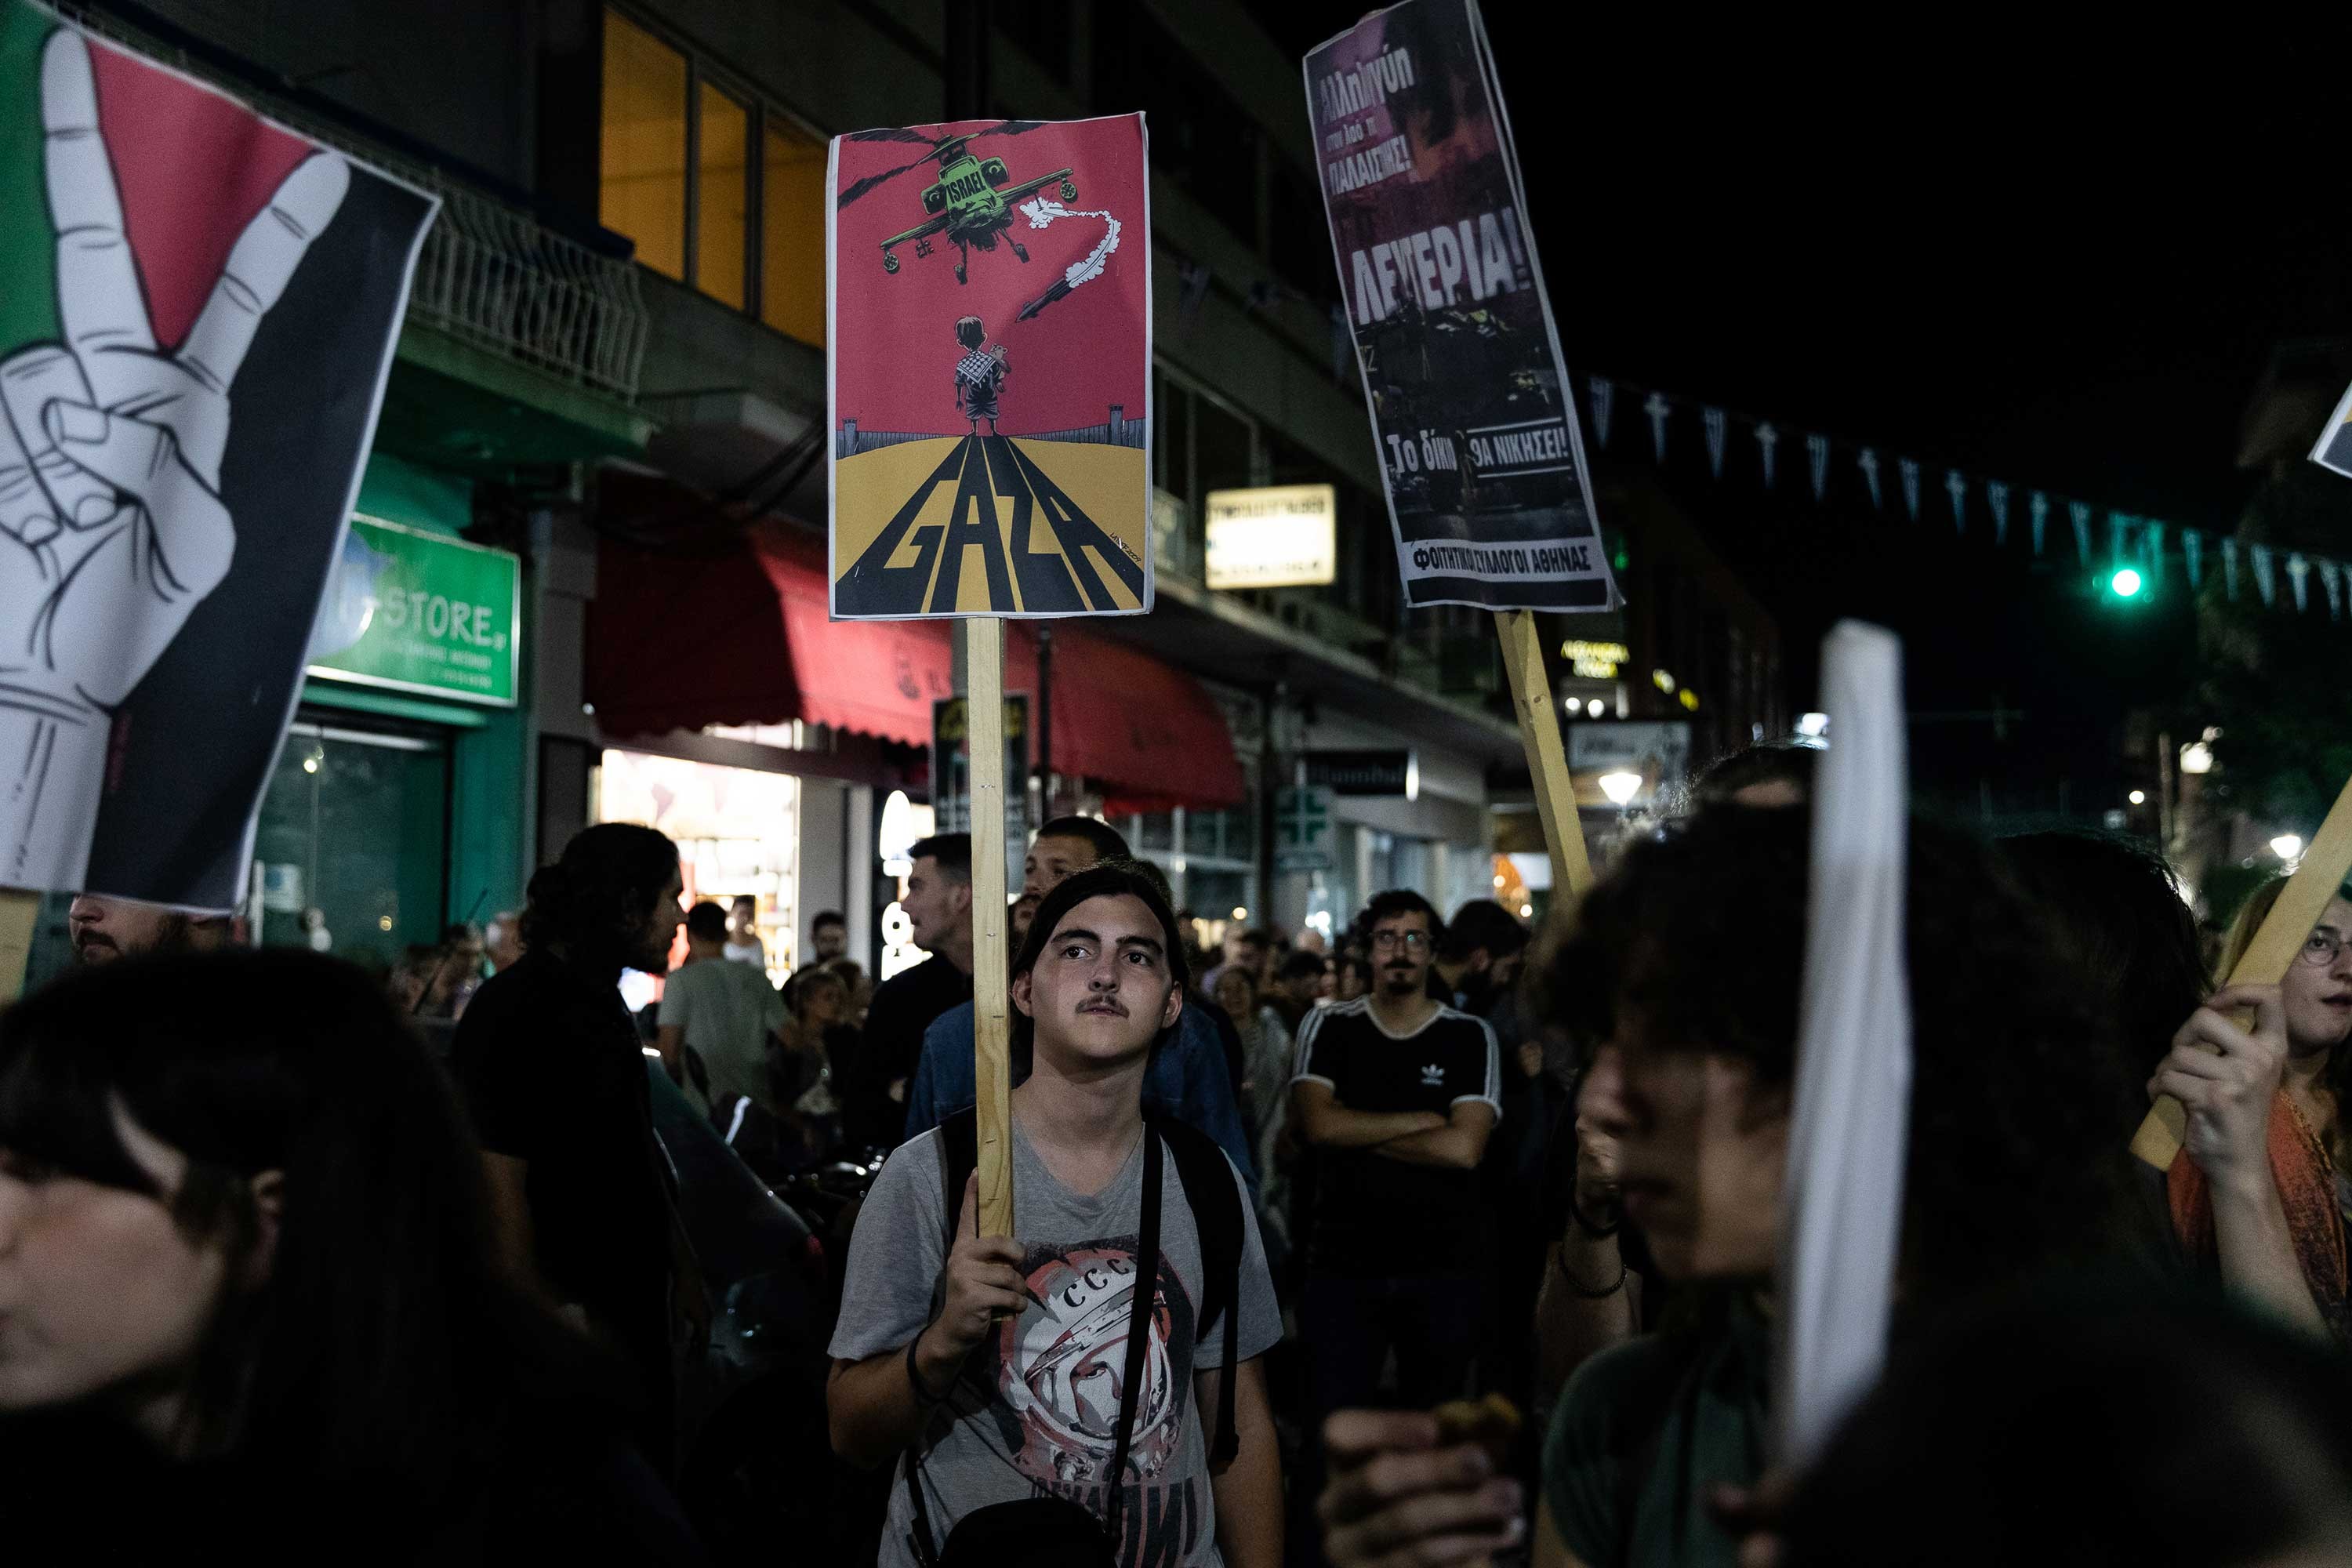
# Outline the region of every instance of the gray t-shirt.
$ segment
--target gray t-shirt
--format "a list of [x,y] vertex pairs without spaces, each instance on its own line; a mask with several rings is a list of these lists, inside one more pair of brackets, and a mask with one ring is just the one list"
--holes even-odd
[[[1013,1139],[1014,1227],[1026,1250],[1023,1270],[1039,1301],[973,1354],[923,1439],[919,1468],[936,1546],[958,1520],[989,1504],[1051,1493],[1108,1515],[1101,1480],[1113,1458],[1141,1218],[1142,1143],[1101,1194],[1082,1198],[1055,1181],[1016,1125]],[[1163,1153],[1159,1294],[1129,1458],[1130,1483],[1122,1510],[1123,1568],[1222,1568],[1204,1436],[1193,1391],[1193,1373],[1222,1366],[1223,1320],[1204,1337],[1197,1318],[1202,1268],[1199,1239],[1172,1157]],[[856,1221],[831,1356],[849,1362],[903,1348],[928,1321],[945,1257],[940,1133],[934,1130],[898,1148],[885,1164]],[[1245,1231],[1238,1289],[1237,1361],[1260,1355],[1281,1339],[1279,1311],[1247,1191],[1234,1175]],[[878,1561],[882,1568],[911,1568],[912,1509],[899,1465]]]
[[786,1017],[781,996],[763,972],[740,963],[705,960],[686,965],[667,978],[657,1016],[658,1026],[681,1027],[684,1046],[698,1054],[709,1075],[712,1106],[731,1091],[773,1110],[767,1068],[767,1041],[772,1031],[782,1026]]

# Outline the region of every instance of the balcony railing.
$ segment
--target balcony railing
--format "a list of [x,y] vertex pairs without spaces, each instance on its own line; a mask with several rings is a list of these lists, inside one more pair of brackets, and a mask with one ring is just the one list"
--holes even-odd
[[68,4],[64,14],[90,31],[222,88],[283,125],[442,198],[442,208],[421,249],[408,309],[410,321],[626,404],[635,399],[650,323],[633,265],[557,233],[524,211],[461,181],[438,165],[390,149],[311,110],[291,103],[103,12]]
[[627,402],[636,396],[649,321],[633,265],[596,253],[541,226],[529,216],[427,172],[415,181],[442,195],[444,205],[421,253],[409,308],[413,321]]

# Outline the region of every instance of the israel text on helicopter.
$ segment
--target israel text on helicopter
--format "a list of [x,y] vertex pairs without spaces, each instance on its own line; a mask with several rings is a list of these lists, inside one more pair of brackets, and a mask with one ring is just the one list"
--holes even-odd
[[974,154],[968,144],[983,137],[1021,134],[1042,127],[1043,121],[1006,120],[982,130],[931,138],[912,130],[893,128],[855,133],[845,140],[908,142],[925,146],[926,152],[900,167],[857,180],[840,195],[836,206],[843,209],[896,176],[930,162],[939,164],[939,180],[923,190],[921,200],[928,217],[922,224],[881,242],[884,271],[895,275],[901,266],[894,248],[911,242],[919,258],[931,254],[930,237],[943,233],[961,251],[955,272],[959,283],[967,283],[970,251],[992,251],[1002,236],[1021,262],[1029,261],[1028,250],[1009,234],[1016,204],[1057,181],[1063,203],[1078,198],[1072,169],[1066,168],[1015,184],[1003,158]]

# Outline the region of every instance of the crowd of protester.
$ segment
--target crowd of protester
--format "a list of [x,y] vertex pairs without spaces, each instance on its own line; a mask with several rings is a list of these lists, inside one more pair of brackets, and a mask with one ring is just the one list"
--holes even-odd
[[[703,1561],[676,1486],[679,1364],[708,1342],[712,1312],[656,1130],[653,1094],[675,1092],[766,1180],[831,1165],[870,1175],[838,1271],[824,1423],[840,1458],[878,1477],[776,1476],[860,1510],[880,1563],[1690,1564],[2151,1561],[2194,1564],[2352,1563],[2352,1268],[2347,1259],[2352,895],[2330,901],[2277,986],[2223,985],[2283,884],[2251,897],[2207,969],[2196,924],[2162,858],[2120,836],[2048,832],[1991,842],[1924,817],[1909,823],[1903,933],[1913,1021],[1909,1128],[1886,1373],[1801,1474],[1773,1467],[1773,1325],[1809,893],[1811,752],[1765,746],[1722,763],[1539,933],[1486,899],[1443,911],[1411,889],[1381,890],[1338,931],[1208,930],[1104,822],[1056,817],[1035,835],[1009,917],[1012,1238],[982,1236],[971,841],[945,834],[916,845],[903,903],[927,959],[872,986],[828,911],[780,990],[753,901],[683,903],[676,847],[647,827],[591,827],[532,879],[527,908],[409,952],[381,978],[307,951],[246,951],[236,924],[85,896],[68,917],[79,969],[0,1015],[0,1502],[27,1521],[93,1475],[158,1504],[123,1511],[120,1560],[143,1561],[222,1531],[267,1561],[331,1531],[362,1561],[461,1562],[578,1550],[629,1562]],[[2159,1093],[2183,1105],[2185,1155],[2161,1173],[2126,1154],[2133,1127]],[[644,1018],[620,1000],[628,969],[667,977]]]

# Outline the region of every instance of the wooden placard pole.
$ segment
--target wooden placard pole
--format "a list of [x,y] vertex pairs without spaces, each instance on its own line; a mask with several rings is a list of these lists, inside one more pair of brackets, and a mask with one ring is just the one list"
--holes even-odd
[[1567,900],[1580,897],[1593,880],[1561,740],[1558,716],[1533,611],[1496,611],[1495,617],[1553,872],[1555,909],[1564,908]]
[[0,1004],[15,1001],[20,996],[42,900],[40,893],[14,889],[0,889]]
[[978,1225],[982,1237],[1013,1236],[1009,1059],[1010,1024],[1003,745],[1003,625],[993,616],[970,616],[961,622],[967,668],[966,730],[968,744],[971,815],[978,1193]]
[[[2352,868],[2352,782],[2348,780],[2307,849],[2227,980],[2231,985],[2278,984]],[[2167,1096],[2158,1099],[2130,1143],[2132,1154],[2157,1170],[2168,1170],[2180,1150],[2186,1131],[2186,1111],[2178,1100]]]

